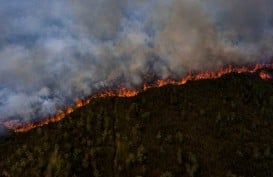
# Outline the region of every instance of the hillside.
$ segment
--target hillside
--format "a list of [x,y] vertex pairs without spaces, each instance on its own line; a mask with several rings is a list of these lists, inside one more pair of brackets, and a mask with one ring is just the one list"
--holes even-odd
[[37,128],[25,133],[10,133],[0,139],[0,175],[8,177],[29,177],[54,176],[59,177],[66,176],[82,177],[86,176],[91,177],[255,177],[273,177],[273,82],[261,79],[254,74],[238,74],[232,73],[217,79],[195,81],[179,86],[168,85],[163,87],[150,89],[132,98],[107,97],[95,99],[89,104],[75,111],[60,122]]

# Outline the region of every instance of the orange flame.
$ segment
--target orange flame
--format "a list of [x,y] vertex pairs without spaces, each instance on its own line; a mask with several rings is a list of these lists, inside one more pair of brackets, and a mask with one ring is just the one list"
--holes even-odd
[[230,66],[220,69],[216,72],[207,71],[198,73],[196,74],[190,73],[179,81],[171,80],[172,79],[159,80],[154,84],[150,84],[144,83],[141,89],[128,89],[122,85],[119,89],[115,90],[104,91],[84,100],[76,99],[74,107],[67,107],[62,110],[58,110],[55,115],[44,119],[38,122],[28,123],[23,123],[11,121],[4,122],[0,122],[2,124],[7,128],[12,129],[16,132],[26,132],[36,127],[40,127],[47,124],[60,121],[67,115],[72,113],[76,109],[84,106],[90,103],[94,98],[103,97],[113,96],[124,97],[131,97],[135,96],[139,93],[151,88],[157,87],[161,87],[169,84],[176,85],[181,85],[185,84],[189,81],[192,81],[206,79],[212,79],[219,78],[225,74],[232,73],[232,72],[241,73],[247,72],[250,73],[259,72],[260,79],[272,79],[272,76],[268,73],[264,71],[259,71],[260,70],[264,68],[268,68],[273,69],[273,64],[258,64],[254,66],[250,66],[236,67]]
[[261,71],[259,75],[262,79],[267,80],[272,79],[272,76],[268,73],[265,71]]

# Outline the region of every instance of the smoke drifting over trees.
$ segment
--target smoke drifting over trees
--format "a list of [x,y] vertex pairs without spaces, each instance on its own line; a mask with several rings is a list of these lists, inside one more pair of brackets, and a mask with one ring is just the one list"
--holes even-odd
[[26,121],[32,121],[54,113],[56,109],[73,102],[77,97],[82,98],[101,88],[115,86],[116,81],[129,87],[133,87],[142,83],[144,74],[152,71],[162,78],[173,76],[182,76],[189,70],[201,70],[214,69],[225,64],[241,64],[268,60],[273,55],[273,14],[272,10],[273,4],[272,0],[251,0],[244,2],[237,0],[226,1],[222,0],[153,0],[149,1],[139,0],[131,1],[119,0],[115,1],[107,0],[77,0],[43,1],[31,0],[25,1],[15,0],[13,1],[0,2],[0,97],[0,119]]

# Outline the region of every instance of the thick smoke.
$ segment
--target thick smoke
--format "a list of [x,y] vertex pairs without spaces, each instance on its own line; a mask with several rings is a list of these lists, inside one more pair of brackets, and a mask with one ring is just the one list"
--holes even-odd
[[128,87],[135,87],[142,83],[146,73],[153,72],[160,78],[175,77],[182,77],[188,70],[212,70],[226,64],[242,64],[252,62],[265,61],[272,56],[273,32],[273,0],[249,0],[245,2],[238,0],[152,0],[148,1],[140,0],[131,1],[121,0],[50,0],[46,1],[30,0],[0,1],[0,120],[33,121],[54,113],[58,109],[67,104],[71,104],[77,98],[83,98],[102,88],[115,87],[117,83],[126,85]]

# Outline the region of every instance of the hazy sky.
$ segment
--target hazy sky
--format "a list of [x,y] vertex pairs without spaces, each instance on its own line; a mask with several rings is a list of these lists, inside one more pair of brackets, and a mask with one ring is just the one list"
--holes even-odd
[[273,0],[267,0],[161,0],[72,0],[49,0],[45,1],[37,0],[0,0],[0,119],[4,120],[33,121],[54,113],[56,108],[60,108],[64,105],[73,103],[76,98],[82,98],[91,94],[96,90],[107,87],[113,87],[120,83],[130,87],[135,87],[142,83],[144,75],[148,72],[154,72],[160,78],[175,77],[182,77],[189,70],[201,70],[214,69],[225,64],[242,64],[252,62],[264,62],[273,56]]

